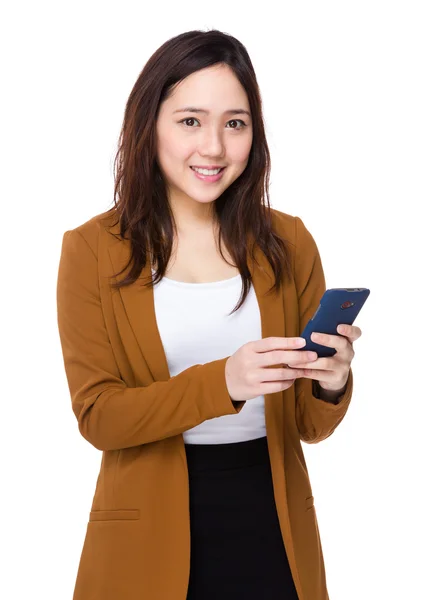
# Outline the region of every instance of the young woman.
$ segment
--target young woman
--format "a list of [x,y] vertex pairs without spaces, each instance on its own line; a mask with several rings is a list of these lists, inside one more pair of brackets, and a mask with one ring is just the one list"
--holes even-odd
[[269,207],[268,192],[270,161],[257,82],[246,48],[232,36],[213,30],[191,31],[169,40],[153,54],[138,77],[127,103],[118,152],[114,207],[64,234],[57,283],[58,326],[73,409],[83,438],[103,452],[75,586],[74,600],[277,600],[324,600],[328,598],[323,558],[312,491],[300,441],[316,443],[330,436],[346,414],[352,395],[352,342],[362,334],[358,327],[349,326],[338,336],[325,336],[316,341],[337,348],[335,357],[317,359],[316,353],[302,352],[298,337],[315,311],[326,288],[319,252],[313,237],[300,218]]

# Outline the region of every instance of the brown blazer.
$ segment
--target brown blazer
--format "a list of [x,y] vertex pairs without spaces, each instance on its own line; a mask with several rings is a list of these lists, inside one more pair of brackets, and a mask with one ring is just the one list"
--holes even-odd
[[[119,234],[119,225],[109,228],[115,216],[114,209],[96,216],[74,229],[64,232],[57,280],[57,316],[65,369],[74,411],[82,437],[103,453],[75,584],[73,600],[186,600],[190,561],[190,535],[188,473],[182,432],[211,418],[238,413],[243,407],[234,408],[226,386],[225,375],[226,357],[204,364],[196,364],[171,378],[155,318],[153,290],[136,284],[113,291],[108,287],[108,277],[123,268],[129,256],[129,242],[114,237],[111,233]],[[315,397],[316,390],[311,379],[300,378],[286,391],[265,395],[266,424],[275,498],[280,524],[299,600],[328,600],[325,571],[313,495],[301,443],[317,443],[329,437],[346,414],[352,396],[353,376],[350,370],[347,388],[339,404],[332,404]],[[279,294],[265,295],[272,284],[272,271],[262,252],[255,250],[260,269],[248,258],[260,310],[263,338],[274,336],[299,336],[318,306],[326,285],[320,256],[315,241],[300,218],[272,209],[273,227],[292,244],[296,283],[286,284]],[[149,261],[141,276],[151,276]]]

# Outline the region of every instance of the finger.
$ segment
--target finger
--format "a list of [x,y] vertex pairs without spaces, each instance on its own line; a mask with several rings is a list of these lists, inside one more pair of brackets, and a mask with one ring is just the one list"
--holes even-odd
[[346,346],[346,339],[342,336],[327,334],[319,332],[313,332],[311,335],[311,340],[316,343],[325,346],[331,347],[339,351],[343,350]]
[[265,338],[262,338],[251,343],[252,346],[257,353],[266,353],[273,350],[280,350],[300,348],[305,345],[305,339],[300,337],[269,337]]
[[269,352],[257,354],[256,361],[257,366],[262,367],[283,364],[293,364],[293,366],[302,368],[304,363],[307,361],[311,361],[317,358],[317,353],[313,351],[285,350],[284,351],[278,350],[274,350]]
[[[327,370],[333,370],[334,366],[332,365],[331,358],[330,359],[326,357],[322,357],[315,360],[303,363],[299,363],[299,367],[302,369]],[[291,362],[286,364],[289,365],[287,366],[296,368],[297,366],[295,362]]]
[[348,338],[351,343],[361,337],[362,333],[361,329],[359,327],[347,324],[341,324],[337,326],[337,331],[341,334]]
[[308,369],[304,369],[304,372],[303,377],[322,381],[326,381],[331,382],[332,376],[330,372],[331,371],[326,370]]
[[305,369],[277,368],[270,369],[264,369],[265,374],[262,373],[262,375],[260,383],[272,382],[277,381],[286,380],[290,380],[295,379],[299,377],[303,377],[305,373]]

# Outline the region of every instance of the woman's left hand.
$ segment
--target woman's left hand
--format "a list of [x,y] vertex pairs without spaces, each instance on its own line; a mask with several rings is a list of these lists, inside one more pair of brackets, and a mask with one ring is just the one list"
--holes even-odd
[[336,349],[336,353],[331,357],[319,357],[313,361],[305,363],[291,364],[287,366],[292,367],[298,367],[302,369],[308,369],[303,376],[317,381],[322,389],[332,391],[338,391],[343,389],[346,385],[352,360],[355,354],[353,347],[353,343],[363,334],[359,327],[347,324],[339,324],[336,330],[342,335],[333,335],[314,332],[311,336],[311,340],[321,345],[331,347]]

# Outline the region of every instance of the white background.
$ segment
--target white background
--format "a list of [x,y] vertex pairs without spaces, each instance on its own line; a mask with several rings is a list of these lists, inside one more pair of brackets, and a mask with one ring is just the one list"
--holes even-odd
[[63,232],[112,207],[113,175],[112,164],[127,97],[150,54],[171,37],[188,30],[217,28],[238,38],[248,48],[263,96],[268,141],[272,152],[271,203],[274,208],[301,217],[319,246],[328,287],[369,287],[371,294],[355,323],[363,335],[354,345],[354,394],[346,417],[330,438],[317,445],[303,445],[311,480],[322,541],[330,600],[423,598],[423,452],[422,315],[423,238],[424,92],[423,88],[424,24],[421,2],[338,1],[178,4],[130,2],[15,2],[2,11],[1,70],[2,259],[2,447],[1,544],[3,551],[0,597],[10,600],[29,598],[70,600],[102,454],[81,437],[71,407],[56,322],[56,278]]

